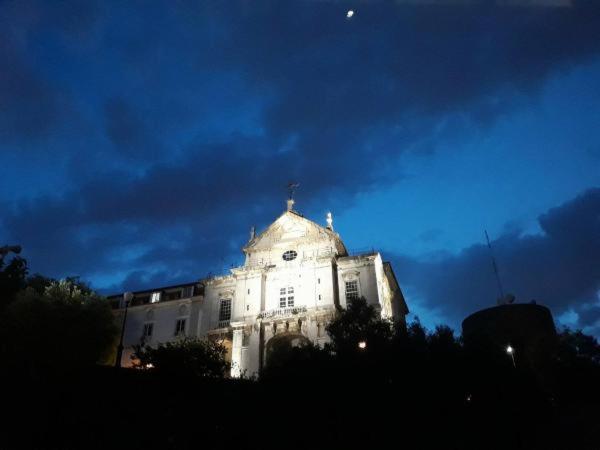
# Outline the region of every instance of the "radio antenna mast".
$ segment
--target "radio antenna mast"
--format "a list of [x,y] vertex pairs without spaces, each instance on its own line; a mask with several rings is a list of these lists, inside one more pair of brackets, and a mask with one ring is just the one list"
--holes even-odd
[[503,289],[498,270],[496,261],[493,252],[489,237],[487,231],[488,230],[484,230],[490,254],[492,264],[498,287],[499,293],[500,294],[499,301],[504,301],[504,294]]

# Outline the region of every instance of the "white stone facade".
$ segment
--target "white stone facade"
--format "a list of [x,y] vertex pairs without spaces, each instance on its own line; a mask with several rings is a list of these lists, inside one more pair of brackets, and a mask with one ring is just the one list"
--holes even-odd
[[[344,308],[351,297],[364,297],[380,311],[381,316],[403,322],[408,309],[390,264],[383,261],[379,252],[350,256],[338,234],[333,231],[330,218],[326,227],[318,225],[292,210],[290,202],[286,211],[262,233],[252,238],[243,249],[246,257],[244,266],[232,269],[230,275],[207,278],[191,284],[166,287],[135,293],[128,309],[124,338],[123,366],[130,365],[131,347],[142,342],[148,345],[156,345],[184,336],[204,337],[221,340],[230,350],[232,377],[256,375],[268,361],[269,348],[281,338],[293,345],[306,339],[319,344],[325,343],[328,339],[325,327],[339,308]],[[110,297],[117,305],[122,318],[124,295]]]

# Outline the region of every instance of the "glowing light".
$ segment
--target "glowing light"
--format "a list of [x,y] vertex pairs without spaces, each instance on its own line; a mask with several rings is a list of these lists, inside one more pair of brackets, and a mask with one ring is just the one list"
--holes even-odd
[[145,365],[145,368],[148,369],[153,369],[154,367],[155,366],[151,363],[149,363]]
[[358,343],[358,347],[361,349],[365,349],[367,345],[366,342],[367,341],[361,341]]
[[509,344],[506,348],[506,352],[509,354],[511,354],[515,351],[514,350]]
[[352,10],[348,10],[346,15],[347,19],[349,19],[353,17],[354,13],[354,11]]

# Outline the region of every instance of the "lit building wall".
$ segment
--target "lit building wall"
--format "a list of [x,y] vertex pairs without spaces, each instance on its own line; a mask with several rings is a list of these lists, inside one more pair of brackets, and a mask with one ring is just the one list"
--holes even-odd
[[[323,227],[288,209],[260,235],[253,235],[244,249],[246,257],[244,266],[233,268],[229,275],[214,277],[198,281],[192,296],[184,296],[190,292],[190,285],[170,287],[135,293],[133,302],[129,309],[124,342],[126,348],[122,365],[129,365],[128,359],[132,347],[141,343],[156,345],[186,336],[214,339],[224,343],[229,348],[232,367],[231,376],[255,376],[268,361],[269,350],[274,342],[287,342],[291,345],[299,345],[307,340],[323,345],[329,340],[325,328],[339,307],[345,308],[349,297],[364,297],[380,311],[382,316],[403,321],[408,310],[389,264],[383,262],[379,253],[375,252],[350,257],[338,234],[330,227]],[[143,337],[145,325],[153,323],[152,335]],[[185,320],[185,328],[181,330],[181,320]]]

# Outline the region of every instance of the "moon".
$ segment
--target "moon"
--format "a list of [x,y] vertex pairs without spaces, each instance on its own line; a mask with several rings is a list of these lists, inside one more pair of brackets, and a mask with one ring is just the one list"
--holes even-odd
[[352,10],[348,10],[346,15],[347,19],[349,19],[353,17],[354,13],[354,11]]

